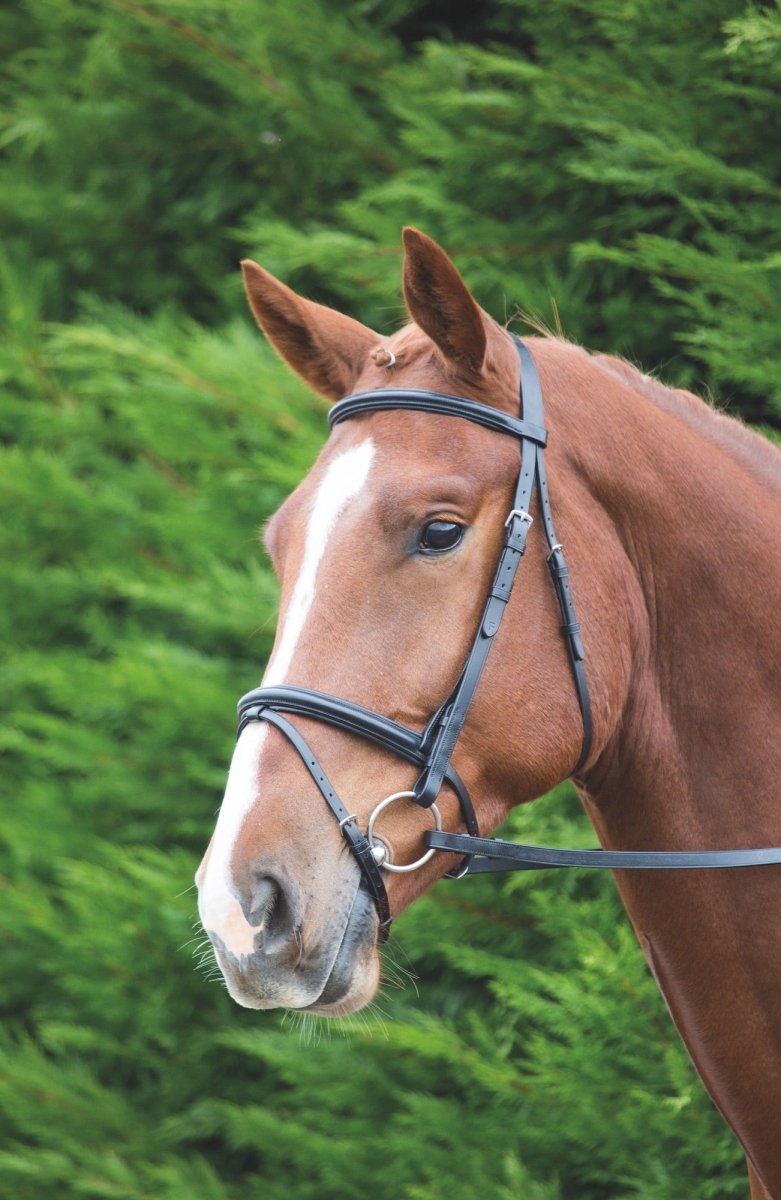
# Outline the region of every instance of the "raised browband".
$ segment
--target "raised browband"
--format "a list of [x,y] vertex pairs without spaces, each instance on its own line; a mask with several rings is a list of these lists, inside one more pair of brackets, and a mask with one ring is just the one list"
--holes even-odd
[[547,443],[547,430],[539,423],[514,416],[476,401],[448,394],[418,389],[389,388],[353,394],[335,403],[329,411],[329,420],[331,427],[350,417],[378,411],[408,410],[460,417],[481,425],[493,431],[511,435],[520,439],[527,439],[544,448]]

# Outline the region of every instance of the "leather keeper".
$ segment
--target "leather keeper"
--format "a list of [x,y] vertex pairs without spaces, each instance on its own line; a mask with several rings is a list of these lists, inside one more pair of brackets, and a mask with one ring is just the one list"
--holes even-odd
[[503,611],[509,597],[509,593],[498,595],[493,592],[486,608],[481,631],[484,637],[489,638],[493,637],[497,631],[501,622]]

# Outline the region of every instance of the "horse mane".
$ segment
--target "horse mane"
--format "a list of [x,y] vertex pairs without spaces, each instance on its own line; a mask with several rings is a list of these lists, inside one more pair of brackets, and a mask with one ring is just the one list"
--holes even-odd
[[741,419],[725,413],[691,392],[669,386],[623,359],[596,352],[590,352],[577,348],[602,370],[618,378],[636,392],[707,437],[751,475],[781,497],[781,455],[771,442],[745,425]]

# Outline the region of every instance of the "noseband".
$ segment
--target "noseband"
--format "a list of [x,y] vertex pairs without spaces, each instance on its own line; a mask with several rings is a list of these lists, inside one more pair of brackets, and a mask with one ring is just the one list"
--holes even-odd
[[[658,869],[763,865],[781,862],[781,848],[707,852],[573,851],[526,846],[481,836],[469,793],[450,761],[477,688],[489,652],[508,603],[533,519],[529,511],[536,486],[547,551],[546,558],[562,619],[561,625],[584,729],[579,756],[570,773],[575,775],[588,760],[592,738],[592,719],[579,623],[576,619],[562,546],[557,540],[553,524],[544,460],[547,433],[544,427],[542,392],[533,358],[520,339],[513,335],[521,366],[520,396],[522,417],[516,417],[469,399],[426,390],[392,388],[356,393],[336,403],[328,413],[331,427],[354,416],[387,410],[420,411],[466,419],[520,441],[520,468],[495,575],[474,639],[453,690],[419,734],[382,715],[346,699],[292,685],[260,686],[240,698],[237,738],[251,721],[265,721],[279,730],[295,748],[318,790],[337,820],[343,836],[360,867],[364,885],[374,901],[379,919],[379,941],[385,941],[392,919],[382,871],[415,870],[439,850],[464,855],[461,864],[447,873],[452,879],[480,872],[579,866]],[[287,717],[292,713],[313,718],[370,740],[421,769],[412,791],[394,793],[374,808],[365,834],[342,803],[305,739]],[[436,828],[425,836],[427,851],[416,863],[392,864],[386,846],[374,837],[375,820],[391,803],[405,799],[432,811]],[[436,800],[445,782],[457,795],[467,834],[443,833]]]

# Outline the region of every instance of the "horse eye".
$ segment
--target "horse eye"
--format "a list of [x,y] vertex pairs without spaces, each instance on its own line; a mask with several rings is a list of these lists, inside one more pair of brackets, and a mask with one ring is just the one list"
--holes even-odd
[[422,531],[419,543],[420,551],[431,553],[443,552],[454,549],[460,542],[465,528],[456,522],[444,520],[435,520],[428,523]]

